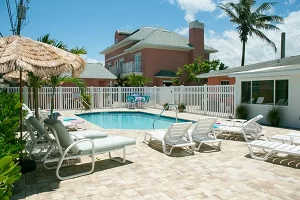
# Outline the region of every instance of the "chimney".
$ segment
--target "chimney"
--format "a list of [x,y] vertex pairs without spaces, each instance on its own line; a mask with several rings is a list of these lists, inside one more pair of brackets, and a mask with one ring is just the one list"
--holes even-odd
[[281,59],[284,58],[285,58],[285,32],[282,32],[281,35]]
[[202,60],[203,58],[204,60],[204,24],[199,22],[197,20],[189,23],[189,44],[191,44],[194,48],[191,52],[192,55],[191,56],[192,61],[194,61],[194,59],[200,56]]

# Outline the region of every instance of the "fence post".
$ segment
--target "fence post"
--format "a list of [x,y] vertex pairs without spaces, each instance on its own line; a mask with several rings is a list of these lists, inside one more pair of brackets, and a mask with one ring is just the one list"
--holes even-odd
[[25,104],[29,106],[28,99],[28,87],[24,86],[23,89],[23,97]]
[[122,105],[121,92],[121,86],[119,86],[118,89],[118,106],[121,107]]
[[208,105],[207,106],[208,100],[208,87],[206,83],[204,86],[204,115],[207,115]]
[[184,94],[185,96],[184,91],[184,87],[182,84],[180,87],[179,100],[179,104],[184,103],[183,100]]
[[90,90],[91,100],[91,108],[94,108],[94,101],[95,97],[94,99],[94,93],[93,86],[91,86],[89,90]]
[[99,108],[103,108],[103,98],[104,100],[103,96],[104,98],[103,87],[102,87],[100,88],[99,89],[99,94],[100,100],[99,98],[100,103]]
[[62,88],[60,85],[58,89],[59,103],[59,109],[62,110],[64,106],[63,105],[63,97]]
[[[174,86],[170,86],[171,98],[171,103],[174,104],[175,104],[175,91]],[[170,108],[169,108],[170,110],[172,109]]]
[[156,89],[157,89],[155,85],[153,88],[153,96],[154,108],[156,108],[156,91],[157,93]]

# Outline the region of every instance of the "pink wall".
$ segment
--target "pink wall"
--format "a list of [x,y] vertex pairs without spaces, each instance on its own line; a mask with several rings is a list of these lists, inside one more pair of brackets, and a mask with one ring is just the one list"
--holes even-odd
[[222,79],[223,80],[229,80],[229,84],[232,85],[236,84],[235,83],[235,78],[233,77],[223,76],[219,76],[217,77],[212,77],[208,78],[208,85],[220,85]]
[[[112,81],[112,85],[115,81],[116,80],[106,79],[83,79],[86,83],[88,88],[89,87],[91,86],[96,87],[106,87],[109,83],[110,85],[110,81]],[[61,86],[66,87],[75,87],[75,85],[71,83],[65,83]]]

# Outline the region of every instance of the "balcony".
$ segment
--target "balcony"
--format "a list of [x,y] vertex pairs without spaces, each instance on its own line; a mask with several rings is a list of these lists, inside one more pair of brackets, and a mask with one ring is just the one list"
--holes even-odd
[[140,62],[135,62],[131,61],[133,62],[128,62],[123,64],[123,66],[113,66],[107,69],[110,71],[110,72],[117,76],[119,76],[124,77],[133,73],[136,74],[142,75],[142,63]]

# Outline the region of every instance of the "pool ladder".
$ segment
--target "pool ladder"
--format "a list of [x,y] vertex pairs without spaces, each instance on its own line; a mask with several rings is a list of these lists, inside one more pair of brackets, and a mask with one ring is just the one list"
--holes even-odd
[[174,106],[176,109],[176,122],[177,124],[177,119],[178,107],[174,104],[168,104],[158,116],[153,122],[153,128],[154,130],[154,125],[156,120],[160,117],[165,110],[171,106]]

